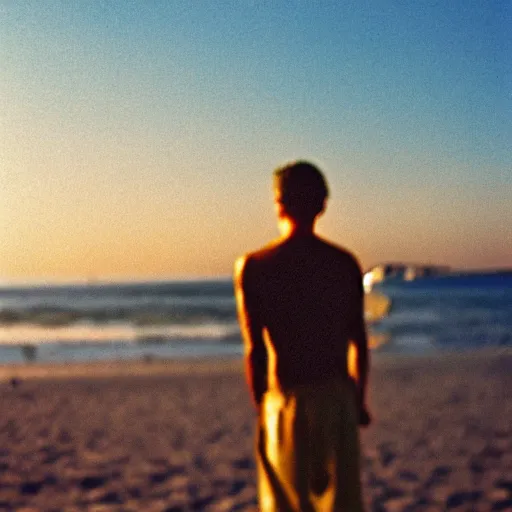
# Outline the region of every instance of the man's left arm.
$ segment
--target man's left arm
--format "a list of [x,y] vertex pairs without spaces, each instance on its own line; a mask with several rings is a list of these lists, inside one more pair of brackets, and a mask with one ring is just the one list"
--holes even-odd
[[239,321],[244,344],[246,374],[249,387],[255,406],[259,408],[263,395],[267,389],[267,370],[268,356],[263,337],[263,324],[261,320],[254,291],[251,285],[253,278],[251,274],[251,267],[249,257],[240,257],[235,264],[235,294]]
[[361,426],[369,426],[371,419],[367,405],[367,389],[369,366],[369,354],[368,341],[364,317],[364,293],[362,273],[357,261],[356,268],[354,272],[356,284],[356,290],[354,308],[354,316],[352,325],[351,338],[354,342],[356,346],[357,360],[356,359],[357,371],[357,398],[360,417],[359,421]]

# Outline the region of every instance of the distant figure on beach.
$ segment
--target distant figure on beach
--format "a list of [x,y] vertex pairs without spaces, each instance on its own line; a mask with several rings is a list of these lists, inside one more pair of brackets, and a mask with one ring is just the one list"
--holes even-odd
[[[257,460],[259,505],[263,512],[311,511],[342,511],[357,512],[363,510],[360,479],[360,454],[358,425],[368,425],[370,420],[365,401],[368,370],[368,346],[363,317],[363,296],[362,275],[357,261],[351,253],[317,236],[314,231],[316,220],[324,211],[328,194],[327,184],[321,172],[309,162],[299,161],[276,170],[274,174],[275,203],[281,237],[259,250],[238,258],[235,267],[235,282],[238,313],[245,346],[246,370],[250,390],[258,412]],[[348,376],[347,361],[350,343],[357,347],[357,381]]]

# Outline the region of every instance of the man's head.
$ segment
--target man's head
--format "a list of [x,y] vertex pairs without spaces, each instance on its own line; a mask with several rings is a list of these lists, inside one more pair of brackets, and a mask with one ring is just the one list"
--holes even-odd
[[292,220],[299,224],[312,223],[318,215],[322,213],[325,207],[325,203],[328,196],[328,189],[326,181],[323,175],[317,167],[306,161],[296,161],[288,164],[277,169],[274,173],[274,190],[276,202],[279,208],[280,214],[288,217]]

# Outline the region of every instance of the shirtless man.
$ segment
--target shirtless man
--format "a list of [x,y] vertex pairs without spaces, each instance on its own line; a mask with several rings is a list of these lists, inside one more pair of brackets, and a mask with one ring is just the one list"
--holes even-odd
[[[360,482],[358,425],[369,425],[370,419],[365,403],[368,368],[368,348],[363,316],[363,292],[361,271],[356,259],[347,251],[320,238],[314,232],[316,219],[323,213],[328,194],[326,182],[320,171],[310,163],[299,161],[278,169],[274,174],[275,203],[281,237],[262,249],[239,258],[235,266],[235,288],[240,323],[245,346],[246,371],[250,390],[258,412],[257,460],[259,501],[262,512],[363,511]],[[351,380],[347,367],[348,350],[351,343],[357,347],[357,381]]]

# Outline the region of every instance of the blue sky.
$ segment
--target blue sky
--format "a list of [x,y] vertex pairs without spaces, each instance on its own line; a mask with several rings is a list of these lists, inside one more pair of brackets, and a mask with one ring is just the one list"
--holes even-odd
[[43,2],[5,2],[0,9],[3,111],[2,178],[4,190],[0,278],[105,276],[227,275],[237,254],[261,244],[276,234],[269,188],[271,170],[288,159],[310,158],[324,169],[331,184],[332,200],[320,231],[357,252],[365,266],[383,259],[420,260],[466,267],[510,266],[512,259],[512,178],[510,144],[512,137],[511,6],[505,2],[288,2],[247,1],[231,2]]

